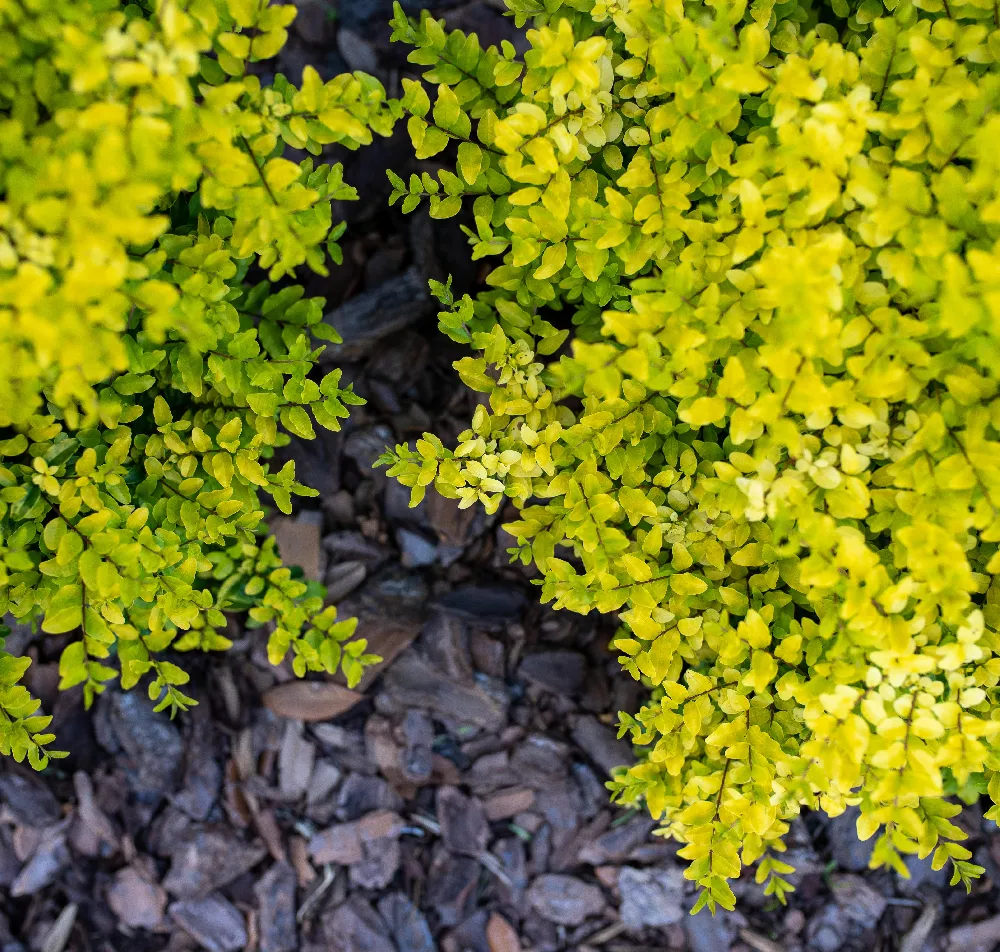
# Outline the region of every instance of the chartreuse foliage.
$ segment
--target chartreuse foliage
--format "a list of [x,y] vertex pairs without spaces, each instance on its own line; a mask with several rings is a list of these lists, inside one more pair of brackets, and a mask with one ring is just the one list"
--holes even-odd
[[614,643],[626,668],[650,688],[649,702],[621,725],[646,755],[611,784],[622,803],[643,798],[666,834],[680,840],[703,905],[732,907],[729,880],[751,862],[779,899],[785,891],[782,837],[803,806],[835,814],[859,804],[861,837],[877,836],[872,863],[907,873],[901,854],[932,855],[935,868],[951,862],[956,883],[976,877],[952,801],[985,793],[1000,802],[1000,550],[1000,24],[993,0],[753,0],[507,0],[519,23],[534,20],[522,63],[508,46],[492,51],[426,17],[416,25],[397,12],[394,37],[410,43],[435,92],[409,82],[404,101],[417,154],[426,160],[457,142],[457,170],[392,182],[408,210],[428,198],[432,215],[471,211],[473,256],[499,258],[476,301],[439,286],[442,330],[474,351],[456,365],[465,383],[487,396],[453,451],[431,436],[384,458],[418,501],[427,486],[494,512],[506,496],[521,512],[511,526],[520,559],[539,566],[544,599],[577,612],[619,612],[623,626]]
[[[331,228],[331,200],[354,197],[339,168],[282,158],[286,145],[318,155],[328,142],[355,148],[392,128],[393,112],[379,83],[358,73],[324,83],[307,67],[299,89],[280,76],[267,88],[246,67],[279,51],[296,8],[257,0],[152,0],[142,4],[100,0],[1,0],[0,19],[0,613],[40,620],[42,632],[72,633],[60,663],[63,687],[82,683],[87,703],[114,677],[127,689],[148,674],[150,695],[172,711],[192,703],[180,690],[188,676],[162,652],[226,649],[225,611],[248,609],[253,622],[274,624],[269,649],[275,663],[292,649],[295,671],[341,669],[354,681],[366,657],[364,641],[350,641],[355,622],[337,620],[322,596],[281,565],[272,538],[264,538],[262,492],[287,513],[292,495],[316,495],[296,481],[292,462],[275,471],[267,462],[290,435],[312,438],[314,423],[333,430],[357,399],[333,371],[317,381],[310,376],[320,352],[311,338],[336,339],[321,321],[323,304],[293,285],[274,291],[270,283],[304,265],[324,275],[326,252],[337,258],[340,228]],[[19,681],[28,661],[0,652],[0,750],[42,768],[51,755],[47,719]],[[251,276],[251,268],[263,268],[270,281]]]

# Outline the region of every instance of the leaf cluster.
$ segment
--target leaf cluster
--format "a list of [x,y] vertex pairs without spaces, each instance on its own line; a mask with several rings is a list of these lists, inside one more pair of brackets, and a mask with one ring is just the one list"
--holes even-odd
[[906,875],[905,854],[930,855],[966,885],[980,872],[951,817],[983,792],[1000,803],[1000,297],[996,296],[1000,241],[1000,21],[988,0],[544,0],[507,0],[518,23],[532,22],[524,59],[397,11],[394,38],[410,43],[432,91],[409,81],[403,101],[416,154],[443,167],[392,185],[407,211],[426,201],[439,218],[470,206],[472,256],[494,259],[485,294],[455,300],[449,286],[437,286],[443,331],[472,350],[455,368],[484,399],[454,449],[429,435],[382,458],[418,502],[429,484],[464,505],[514,503],[514,556],[539,567],[543,598],[571,611],[618,613],[620,662],[650,691],[644,708],[620,722],[643,756],[611,784],[622,803],[644,800],[666,834],[680,841],[703,905],[733,907],[730,880],[753,862],[777,899],[789,891],[782,839],[800,810],[860,807],[859,834],[877,839],[872,862]]
[[[282,564],[264,524],[264,494],[289,513],[293,495],[317,495],[296,480],[293,463],[272,467],[273,452],[294,437],[313,438],[315,426],[336,430],[358,398],[335,371],[319,376],[317,340],[338,340],[322,319],[324,300],[305,297],[300,285],[273,286],[302,266],[326,275],[326,256],[340,259],[330,203],[355,196],[337,167],[284,158],[286,146],[318,156],[329,143],[355,148],[391,131],[397,111],[378,82],[359,73],[325,82],[308,66],[297,88],[280,75],[267,87],[247,68],[279,50],[296,8],[263,0],[161,0],[125,5],[109,0],[15,0],[0,11],[0,354],[0,615],[39,621],[43,632],[72,635],[60,661],[61,687],[82,685],[87,704],[115,677],[128,689],[147,677],[149,694],[172,713],[193,703],[181,690],[189,678],[164,652],[226,649],[227,612],[249,611],[251,624],[271,627],[269,654],[275,664],[292,651],[295,672],[342,670],[353,683],[371,657],[318,588]],[[0,652],[0,750],[43,768],[51,755],[48,723],[19,681],[28,661]]]

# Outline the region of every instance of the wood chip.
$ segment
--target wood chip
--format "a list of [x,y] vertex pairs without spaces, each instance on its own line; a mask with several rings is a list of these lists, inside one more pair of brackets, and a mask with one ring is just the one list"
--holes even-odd
[[850,919],[865,929],[874,929],[886,908],[886,898],[860,875],[848,873],[832,876],[830,882],[834,898]]
[[305,794],[309,784],[315,760],[315,745],[304,738],[302,721],[289,720],[286,725],[278,758],[278,766],[279,786],[282,794],[290,800],[296,800]]
[[551,922],[568,926],[579,926],[588,917],[599,915],[605,908],[604,896],[599,888],[574,877],[555,874],[546,874],[535,878],[527,893],[528,903],[544,918]]
[[378,903],[378,911],[388,926],[399,952],[437,952],[437,947],[425,917],[406,895],[396,892],[382,897]]
[[577,723],[572,732],[573,741],[604,771],[610,774],[615,767],[634,764],[635,755],[629,742],[623,738],[618,738],[615,729],[601,723],[595,716],[583,716]]
[[320,758],[313,768],[306,792],[306,801],[307,807],[314,807],[327,801],[342,778],[342,771],[333,762]]
[[942,906],[941,898],[936,893],[928,892],[923,910],[903,939],[899,948],[900,952],[921,952],[932,929]]
[[87,774],[78,770],[73,777],[74,788],[77,798],[77,807],[70,831],[70,839],[73,846],[77,851],[92,857],[100,856],[102,852],[113,853],[119,842],[119,835],[114,825],[96,803],[92,782]]
[[518,676],[548,691],[570,697],[574,697],[579,694],[585,678],[587,661],[581,653],[569,650],[535,651],[526,655],[521,662],[518,669]]
[[412,650],[401,655],[386,674],[384,685],[387,693],[400,705],[418,708],[449,717],[460,723],[474,726],[489,731],[497,731],[506,721],[507,711],[506,699],[500,699],[488,693],[478,684],[458,684]]
[[245,798],[250,810],[253,824],[267,848],[268,854],[279,863],[287,860],[282,834],[272,807],[261,807],[253,796],[248,793]]
[[202,899],[250,870],[263,859],[267,851],[257,843],[248,843],[237,833],[229,827],[218,825],[196,827],[173,848],[170,868],[162,883],[167,892],[181,899]]
[[382,841],[398,838],[405,824],[399,815],[390,810],[376,810],[367,814],[359,820],[335,825],[314,836],[309,844],[309,850],[314,861],[318,863],[332,862],[342,865],[352,865],[363,861],[369,845],[374,849]]
[[184,931],[191,935],[207,952],[234,952],[245,947],[247,943],[246,923],[243,917],[231,903],[218,893],[199,900],[186,900],[173,903],[170,908],[170,915]]
[[364,731],[366,746],[370,759],[377,765],[379,773],[388,780],[404,799],[411,799],[417,788],[405,773],[403,765],[403,749],[395,741],[391,724],[386,718],[374,714],[366,723]]
[[325,571],[325,554],[321,545],[322,529],[322,513],[303,512],[297,518],[277,516],[270,520],[271,531],[275,538],[282,561],[288,566],[301,566],[306,579],[323,582]]
[[427,889],[426,902],[437,914],[440,923],[444,926],[454,926],[466,918],[471,911],[480,877],[480,866],[476,859],[454,856],[446,851],[442,851],[435,856],[427,873]]
[[391,940],[385,922],[362,896],[356,894],[338,905],[329,905],[322,917],[322,932],[326,942],[325,948],[331,952],[396,952],[396,946]]
[[70,903],[62,910],[46,936],[41,952],[62,952],[66,946],[75,923],[78,910],[77,903]]
[[470,531],[478,512],[473,508],[459,509],[458,500],[445,498],[431,488],[427,495],[427,509],[428,521],[443,543],[462,547],[469,541]]
[[58,822],[61,813],[58,802],[46,785],[38,777],[8,773],[0,775],[0,800],[10,811],[18,824],[40,829],[47,827]]
[[352,592],[366,579],[367,569],[363,562],[356,560],[351,560],[332,566],[328,571],[326,581],[328,602],[335,604]]
[[748,928],[744,928],[739,931],[740,938],[748,945],[759,952],[785,952],[784,946]]
[[[343,341],[339,344],[328,344],[320,357],[320,365],[325,368],[334,366],[340,361],[353,359],[368,352],[379,339],[400,330],[436,309],[428,292],[426,279],[418,267],[412,265],[405,272],[355,296],[325,316],[326,322],[337,330]],[[342,36],[344,30],[338,30],[338,37]]]
[[358,691],[365,691],[384,670],[410,645],[420,632],[421,625],[419,621],[394,620],[378,617],[360,617],[356,637],[368,639],[366,651],[378,655],[382,660],[366,669],[357,687]]
[[504,918],[497,913],[493,913],[487,923],[486,934],[490,952],[521,952],[521,945],[516,931]]
[[489,830],[486,816],[482,803],[474,797],[467,797],[454,787],[440,787],[437,792],[436,804],[437,808],[437,817],[444,845],[453,852],[473,856],[477,856],[484,851],[489,839]]
[[487,818],[491,821],[507,819],[530,809],[535,803],[535,792],[528,788],[514,788],[497,792],[484,801],[484,805]]
[[299,886],[304,889],[312,884],[318,876],[309,859],[307,842],[302,836],[292,836],[289,841],[288,851],[291,864],[294,868]]
[[277,863],[253,886],[258,905],[259,952],[294,952],[298,947],[295,913],[295,893],[296,877],[292,868],[284,863]]
[[156,883],[149,881],[141,875],[140,870],[127,866],[116,874],[107,893],[107,903],[122,924],[131,928],[156,929],[162,924],[167,902],[166,891]]
[[281,717],[308,722],[329,720],[347,711],[363,698],[362,694],[328,681],[304,681],[294,680],[278,685],[265,692],[262,699],[265,706],[275,714]]
[[53,883],[71,859],[67,844],[67,827],[70,820],[67,819],[45,830],[31,858],[20,871],[10,887],[10,896],[15,897],[33,895]]
[[378,61],[373,45],[356,33],[342,26],[337,32],[336,40],[338,49],[351,70],[359,70],[369,73],[377,73]]
[[1000,941],[1000,915],[996,915],[990,918],[971,924],[959,926],[950,930],[947,945],[948,952],[990,952]]

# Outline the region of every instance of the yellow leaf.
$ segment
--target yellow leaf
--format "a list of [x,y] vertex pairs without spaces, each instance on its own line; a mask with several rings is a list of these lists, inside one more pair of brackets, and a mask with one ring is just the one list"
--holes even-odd
[[695,427],[699,427],[721,422],[725,416],[727,405],[725,400],[719,397],[699,397],[688,408],[679,412],[678,416],[684,421]]
[[703,593],[708,587],[707,583],[702,579],[694,575],[687,573],[671,575],[670,580],[671,589],[677,594],[686,596],[691,595],[697,595]]

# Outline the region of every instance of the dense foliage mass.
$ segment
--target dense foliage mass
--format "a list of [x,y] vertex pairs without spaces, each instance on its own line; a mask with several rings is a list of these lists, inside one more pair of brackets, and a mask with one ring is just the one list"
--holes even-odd
[[[143,4],[101,0],[5,0],[0,9],[0,614],[41,621],[42,632],[74,633],[59,662],[63,687],[83,683],[87,703],[115,676],[128,688],[148,674],[150,695],[172,711],[191,703],[180,690],[188,676],[162,652],[226,648],[224,611],[248,609],[254,622],[274,624],[268,649],[275,663],[293,650],[295,671],[341,669],[353,680],[367,657],[350,621],[338,621],[319,593],[284,568],[262,526],[262,491],[288,512],[291,494],[316,494],[296,481],[292,462],[275,471],[267,460],[290,436],[313,437],[313,423],[335,430],[356,398],[335,372],[311,379],[318,353],[312,338],[336,339],[321,321],[323,303],[294,286],[270,286],[302,264],[324,275],[326,252],[337,258],[340,228],[331,229],[331,200],[353,197],[338,167],[283,159],[286,145],[318,155],[329,142],[355,148],[392,129],[393,114],[380,83],[359,74],[324,82],[308,68],[298,89],[279,76],[268,88],[247,67],[278,52],[296,8],[257,0],[148,0]],[[48,722],[20,681],[29,660],[0,651],[0,750],[42,768],[51,754]]]
[[788,888],[781,839],[804,806],[836,814],[856,803],[862,838],[878,835],[872,861],[907,874],[902,854],[932,855],[935,868],[951,862],[956,883],[976,876],[951,797],[1000,799],[1000,585],[1000,295],[1000,69],[1000,20],[993,0],[689,0],[507,0],[519,23],[534,20],[522,63],[509,43],[491,50],[427,17],[414,24],[397,11],[393,38],[409,43],[435,93],[409,81],[404,101],[416,156],[427,160],[457,142],[457,169],[394,181],[396,198],[445,218],[467,207],[474,257],[499,256],[486,294],[456,301],[440,286],[442,330],[474,349],[456,368],[485,399],[453,451],[431,435],[384,458],[418,501],[427,486],[494,512],[507,496],[521,512],[511,526],[519,557],[541,569],[543,598],[574,611],[620,612],[622,664],[651,688],[649,703],[622,724],[646,756],[612,784],[621,802],[644,799],[665,833],[681,841],[703,904],[733,906],[729,880],[750,862],[779,899]]

